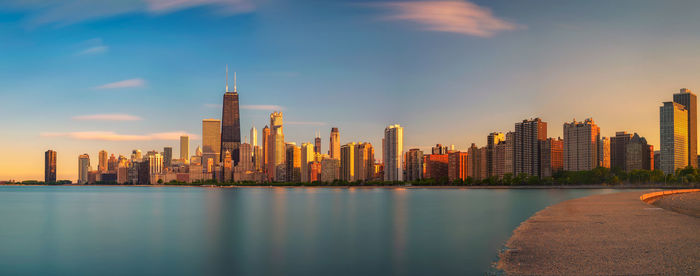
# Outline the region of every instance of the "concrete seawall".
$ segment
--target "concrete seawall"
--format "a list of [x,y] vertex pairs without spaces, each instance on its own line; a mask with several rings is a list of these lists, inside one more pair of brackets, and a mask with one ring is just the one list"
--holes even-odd
[[[645,192],[625,192],[603,195],[597,195],[566,201],[549,207],[537,213],[518,227],[506,245],[508,249],[501,253],[497,267],[510,275],[625,275],[654,274],[695,275],[700,273],[700,218],[689,216],[650,205],[641,200]],[[644,200],[657,199],[665,195],[646,196]]]

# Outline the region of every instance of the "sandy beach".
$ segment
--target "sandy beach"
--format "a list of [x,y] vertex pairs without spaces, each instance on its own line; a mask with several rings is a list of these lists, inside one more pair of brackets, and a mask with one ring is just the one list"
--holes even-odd
[[640,196],[645,193],[640,191],[591,196],[567,201],[549,207],[537,213],[518,227],[506,245],[508,249],[501,253],[497,267],[510,275],[625,275],[654,274],[695,275],[700,272],[700,218],[668,210],[688,202],[694,202],[684,209],[696,210],[699,193],[681,194],[656,201],[662,208],[640,201]]

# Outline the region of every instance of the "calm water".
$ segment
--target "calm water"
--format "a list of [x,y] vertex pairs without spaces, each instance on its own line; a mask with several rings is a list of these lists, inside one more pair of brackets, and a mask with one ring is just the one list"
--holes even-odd
[[498,252],[516,227],[535,212],[557,202],[593,194],[615,192],[611,190],[554,190],[414,189],[250,188],[232,189],[165,187],[5,187],[0,187],[0,275],[122,275],[145,274],[194,275],[214,274],[257,275],[275,274],[296,275],[462,275],[491,271]]

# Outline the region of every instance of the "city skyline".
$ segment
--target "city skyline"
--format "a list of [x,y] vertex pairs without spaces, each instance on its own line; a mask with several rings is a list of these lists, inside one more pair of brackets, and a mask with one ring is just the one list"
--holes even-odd
[[[564,25],[549,26],[557,12],[569,9],[569,4],[548,3],[552,11],[524,16],[516,13],[525,4],[475,1],[476,6],[489,11],[489,16],[520,26],[479,35],[449,31],[436,31],[412,20],[375,20],[402,8],[357,5],[331,19],[335,7],[348,8],[347,3],[323,3],[314,14],[303,4],[293,7],[290,16],[271,19],[280,8],[263,5],[241,12],[209,18],[198,24],[219,26],[206,34],[188,34],[204,40],[200,44],[183,42],[161,27],[173,20],[181,20],[173,29],[187,34],[185,25],[212,13],[210,6],[182,7],[176,11],[166,10],[155,16],[139,13],[100,15],[74,22],[64,18],[39,20],[42,11],[22,5],[0,6],[2,21],[8,23],[0,32],[7,42],[0,46],[0,55],[6,62],[2,68],[0,93],[7,102],[1,113],[8,133],[2,138],[2,153],[18,157],[0,159],[0,180],[43,179],[42,154],[49,149],[57,151],[57,179],[77,179],[77,155],[88,153],[95,167],[99,150],[126,155],[134,149],[146,151],[173,147],[173,156],[179,156],[179,135],[189,133],[191,152],[201,143],[201,119],[210,118],[221,119],[221,98],[224,91],[223,68],[227,62],[239,75],[241,131],[267,124],[269,112],[280,109],[285,115],[285,141],[313,142],[316,130],[321,133],[323,152],[327,152],[330,127],[340,128],[340,144],[368,141],[381,153],[381,129],[396,122],[405,128],[404,151],[417,147],[426,152],[437,142],[465,151],[472,142],[485,147],[485,135],[495,131],[508,132],[518,120],[538,117],[549,123],[548,137],[564,137],[560,123],[592,117],[601,128],[601,136],[612,137],[618,130],[641,134],[652,145],[659,147],[658,104],[669,100],[669,95],[684,87],[697,91],[700,56],[694,50],[699,38],[691,35],[699,21],[688,14],[697,3],[661,8],[663,4],[636,0],[634,10],[591,3]],[[329,23],[318,32],[351,26],[360,33],[326,38],[309,34],[295,38],[280,36],[279,41],[291,49],[260,46],[293,25],[282,26],[302,14]],[[376,42],[360,42],[331,51],[309,42],[318,39],[332,47],[340,42],[369,40],[387,32],[397,33]],[[172,69],[173,62],[166,62],[168,55],[183,51],[182,61],[196,65],[196,70]],[[200,55],[208,46],[236,41],[231,34],[244,38],[239,48],[223,50],[214,46],[212,55]],[[135,32],[119,29],[116,25],[144,24],[164,33]],[[664,40],[676,43],[651,42],[644,32],[663,31]],[[404,47],[407,37],[416,37],[424,41]],[[654,10],[653,18],[667,23],[640,19]],[[626,30],[624,39],[609,36]],[[279,51],[278,60],[270,60],[273,50]],[[113,69],[104,68],[98,63],[114,63]],[[146,59],[156,49],[166,52]],[[395,61],[408,59],[419,67]],[[401,44],[402,50],[389,52]],[[615,30],[606,32],[607,23]]]

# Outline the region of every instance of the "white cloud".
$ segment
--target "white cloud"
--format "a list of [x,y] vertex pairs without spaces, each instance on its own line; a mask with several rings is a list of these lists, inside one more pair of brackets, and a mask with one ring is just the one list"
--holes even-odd
[[109,48],[106,46],[96,46],[85,49],[79,52],[78,55],[90,55],[103,53],[107,52]]
[[146,82],[143,79],[139,78],[134,78],[136,79],[131,79],[110,83],[109,83],[95,87],[95,89],[108,89],[123,88],[140,87],[144,86]]
[[138,141],[161,140],[179,140],[179,136],[186,135],[191,139],[195,140],[199,139],[199,136],[195,134],[191,134],[183,131],[155,133],[141,135],[135,134],[120,134],[110,131],[82,131],[78,132],[44,132],[40,133],[40,137],[65,137],[77,140],[87,140],[110,141]]
[[390,14],[382,18],[387,20],[406,21],[417,23],[423,30],[454,33],[482,37],[491,37],[502,31],[511,31],[522,27],[518,25],[494,16],[490,9],[482,7],[467,1],[418,1],[414,2],[393,2],[374,4],[370,4],[388,10]]
[[283,106],[275,105],[241,105],[240,108],[242,109],[257,110],[276,111],[284,110],[285,109]]
[[164,14],[185,9],[203,6],[211,6],[215,13],[223,15],[230,15],[254,11],[255,7],[251,0],[59,0],[5,0],[0,3],[0,9],[15,11],[29,11],[30,15],[26,18],[28,25],[36,27],[41,25],[52,24],[63,26],[85,21],[94,20],[128,14],[138,13],[157,14]]
[[85,115],[75,116],[71,118],[74,120],[87,120],[108,121],[132,121],[141,120],[143,119],[137,116],[126,114],[94,114],[92,115]]

